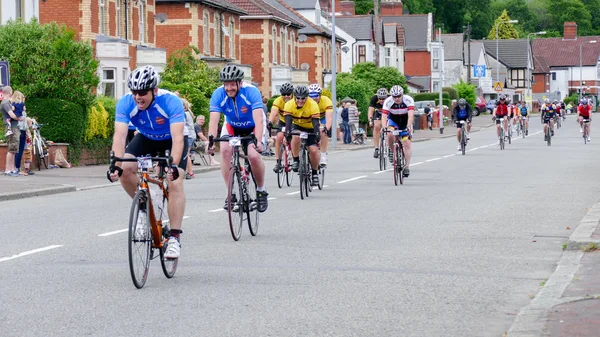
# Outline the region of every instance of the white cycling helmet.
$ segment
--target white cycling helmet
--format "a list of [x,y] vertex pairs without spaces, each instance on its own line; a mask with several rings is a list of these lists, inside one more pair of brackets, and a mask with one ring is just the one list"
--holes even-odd
[[404,92],[402,87],[398,85],[394,85],[390,90],[390,95],[393,96],[399,96],[403,95],[403,91]]
[[128,81],[128,86],[130,90],[148,90],[153,89],[157,87],[159,82],[159,77],[155,70],[152,66],[143,66],[135,69],[130,75]]

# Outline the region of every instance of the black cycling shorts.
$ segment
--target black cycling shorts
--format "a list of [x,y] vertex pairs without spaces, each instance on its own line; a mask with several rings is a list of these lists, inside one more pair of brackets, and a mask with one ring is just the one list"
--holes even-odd
[[496,123],[497,125],[500,124],[500,118],[504,118],[507,119],[507,116],[496,116]]
[[373,120],[381,120],[382,116],[381,111],[377,110],[374,111]]
[[[307,146],[317,146],[317,139],[316,135],[313,135],[309,134],[306,142]],[[314,133],[314,131],[313,129],[303,128],[294,124],[292,127],[292,128],[294,131],[298,131],[310,133]]]
[[[139,133],[133,137],[133,138],[126,148],[125,153],[133,155],[137,157],[146,155],[155,156],[164,156],[165,150],[171,150],[172,146],[172,139],[162,140],[152,140],[147,138],[140,133]],[[185,171],[187,164],[188,142],[188,136],[185,136],[183,141],[184,145],[183,152],[178,167]]]

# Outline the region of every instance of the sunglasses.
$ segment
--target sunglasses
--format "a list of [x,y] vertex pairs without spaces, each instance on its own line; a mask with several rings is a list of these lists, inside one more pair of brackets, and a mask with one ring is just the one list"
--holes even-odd
[[392,95],[393,99],[398,99],[402,97],[402,95],[398,96],[393,96]]
[[306,97],[296,97],[296,101],[301,100],[305,100],[308,98]]
[[132,95],[135,96],[135,95],[140,96],[145,96],[151,91],[149,90],[131,90]]
[[287,97],[291,97],[292,96],[291,92],[290,94],[282,94],[282,96]]

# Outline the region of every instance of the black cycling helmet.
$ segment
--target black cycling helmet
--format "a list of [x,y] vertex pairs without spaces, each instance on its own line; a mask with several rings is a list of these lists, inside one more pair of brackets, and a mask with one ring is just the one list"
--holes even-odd
[[283,84],[280,89],[280,94],[283,95],[290,95],[292,94],[294,90],[294,86],[291,83],[287,82]]
[[459,99],[458,104],[461,108],[464,108],[466,105],[466,100],[464,98],[460,98],[462,99]]
[[227,65],[226,67],[222,69],[219,75],[219,78],[221,82],[232,81],[239,81],[243,80],[244,76],[244,72],[236,66],[234,65]]
[[297,99],[304,99],[309,95],[309,91],[307,87],[302,85],[303,86],[296,86],[293,91],[294,97]]
[[159,82],[159,77],[155,70],[152,66],[137,67],[129,76],[128,82],[128,86],[130,90],[149,90],[153,89],[157,87]]

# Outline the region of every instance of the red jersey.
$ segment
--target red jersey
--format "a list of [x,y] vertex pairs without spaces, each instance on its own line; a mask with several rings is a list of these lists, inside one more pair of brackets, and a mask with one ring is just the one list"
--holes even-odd
[[580,104],[578,107],[578,113],[583,117],[590,117],[591,107],[589,104],[584,106]]
[[502,117],[507,115],[508,113],[508,106],[505,104],[499,103],[496,108],[496,116],[498,116]]
[[555,104],[555,109],[557,113],[560,113],[561,109],[561,104]]

